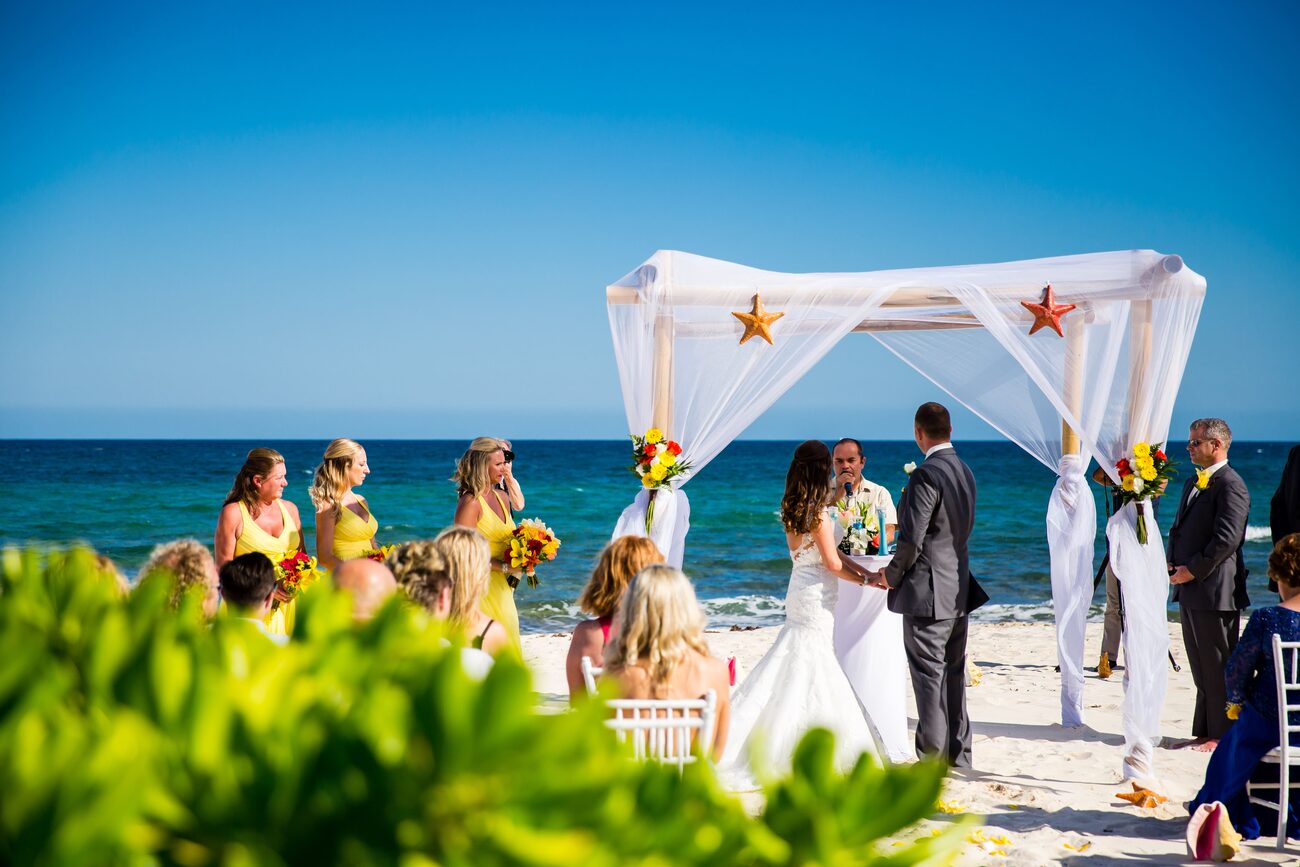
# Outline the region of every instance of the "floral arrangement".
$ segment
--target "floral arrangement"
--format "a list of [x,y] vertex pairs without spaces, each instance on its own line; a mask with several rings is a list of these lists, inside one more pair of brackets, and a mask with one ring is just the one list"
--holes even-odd
[[879,552],[879,523],[877,511],[871,504],[858,502],[857,500],[841,498],[831,509],[831,517],[845,530],[845,534],[838,547],[844,553],[852,555],[865,555]]
[[538,519],[523,519],[516,527],[509,538],[508,550],[509,562],[512,571],[510,583],[512,587],[517,586],[521,576],[527,576],[528,586],[536,588],[539,584],[535,570],[540,563],[555,559],[560,542],[551,529]]
[[396,545],[382,545],[376,549],[368,549],[363,552],[363,556],[371,560],[382,563],[386,560],[388,556],[396,547]]
[[643,436],[631,435],[634,463],[630,468],[640,479],[643,487],[651,491],[651,498],[647,508],[646,521],[646,534],[650,533],[653,517],[654,505],[653,492],[659,488],[670,487],[674,479],[687,473],[691,467],[690,461],[682,457],[682,448],[677,442],[666,439],[663,430],[651,427]]
[[1135,503],[1137,508],[1137,536],[1140,543],[1145,544],[1148,539],[1145,517],[1145,502],[1154,497],[1162,495],[1169,479],[1176,473],[1176,469],[1158,444],[1153,445],[1145,442],[1137,442],[1128,455],[1118,460],[1115,465],[1120,477],[1118,496],[1122,503]]
[[295,599],[299,594],[320,579],[322,574],[318,567],[317,560],[299,549],[285,553],[275,564],[278,588],[291,600]]

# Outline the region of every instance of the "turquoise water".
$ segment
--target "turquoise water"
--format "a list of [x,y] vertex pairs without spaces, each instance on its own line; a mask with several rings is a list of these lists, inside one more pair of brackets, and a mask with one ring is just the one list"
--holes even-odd
[[[326,441],[10,441],[11,471],[0,485],[7,516],[0,530],[0,544],[86,542],[113,558],[130,575],[158,542],[191,535],[211,544],[218,510],[249,447],[270,446],[285,454],[290,482],[285,495],[302,510],[310,550],[314,550],[312,509],[306,491]],[[692,510],[685,565],[715,626],[781,623],[789,562],[777,513],[793,442],[741,441],[732,444],[686,487]],[[525,631],[568,629],[579,617],[573,602],[616,518],[637,491],[626,441],[517,441],[515,471],[529,502],[519,517],[537,517],[549,524],[563,541],[558,558],[543,569],[540,589],[520,588],[517,596]],[[993,600],[980,614],[983,619],[1050,619],[1050,585],[1044,514],[1054,475],[1012,444],[1001,442],[957,443],[977,478],[979,497],[971,565]],[[362,489],[380,522],[380,542],[390,543],[431,536],[450,523],[455,503],[454,486],[447,480],[465,441],[365,441],[372,474]],[[1238,442],[1232,448],[1232,462],[1251,488],[1252,504],[1246,555],[1255,602],[1266,600],[1264,567],[1269,549],[1268,506],[1291,444]],[[867,477],[896,491],[904,484],[903,464],[921,457],[912,442],[867,443]],[[1099,543],[1104,543],[1105,508],[1098,493]]]

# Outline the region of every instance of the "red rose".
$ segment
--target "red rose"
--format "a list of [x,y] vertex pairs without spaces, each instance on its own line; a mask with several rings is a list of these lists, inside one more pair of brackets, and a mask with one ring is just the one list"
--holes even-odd
[[657,452],[656,446],[652,444],[647,444],[644,449],[644,455],[648,458],[653,458]]
[[1161,450],[1157,449],[1154,452],[1154,457],[1158,460],[1163,461],[1168,460],[1166,456]]
[[1121,476],[1132,474],[1132,470],[1128,460],[1126,459],[1122,459],[1115,464]]
[[682,450],[679,444],[673,441],[669,441],[667,448],[674,456],[680,456]]

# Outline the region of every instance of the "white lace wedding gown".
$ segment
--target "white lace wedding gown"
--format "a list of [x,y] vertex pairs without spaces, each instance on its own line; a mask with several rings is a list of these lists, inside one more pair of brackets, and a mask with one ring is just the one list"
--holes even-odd
[[[835,656],[833,633],[839,578],[827,571],[811,536],[805,536],[792,556],[793,566],[786,599],[786,621],[770,649],[731,696],[731,720],[725,753],[717,768],[723,781],[729,788],[749,788],[755,785],[754,771],[788,771],[795,747],[806,732],[815,727],[825,727],[835,734],[835,760],[840,769],[849,770],[863,751],[879,755],[873,726]],[[755,766],[751,767],[751,750],[759,750]]]

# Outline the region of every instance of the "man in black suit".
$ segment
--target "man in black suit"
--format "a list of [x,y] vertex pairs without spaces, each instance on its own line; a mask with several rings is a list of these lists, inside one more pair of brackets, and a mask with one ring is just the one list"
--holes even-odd
[[918,712],[915,746],[918,755],[938,755],[958,767],[971,767],[971,731],[965,702],[967,615],[988,598],[970,573],[968,559],[968,541],[973,527],[976,493],[974,476],[952,447],[950,414],[941,404],[925,403],[915,414],[914,438],[926,458],[911,474],[898,506],[899,521],[894,559],[884,571],[874,574],[872,584],[889,589],[888,607],[904,619],[904,641]]
[[1188,450],[1192,463],[1201,469],[1185,482],[1177,513],[1168,535],[1167,556],[1175,600],[1179,602],[1183,637],[1196,690],[1196,701],[1192,727],[1193,749],[1212,751],[1231,723],[1226,716],[1225,666],[1238,639],[1240,611],[1250,603],[1245,593],[1245,569],[1241,551],[1247,525],[1250,500],[1248,490],[1240,475],[1227,464],[1232,432],[1222,419],[1208,418],[1195,420],[1190,426]]

